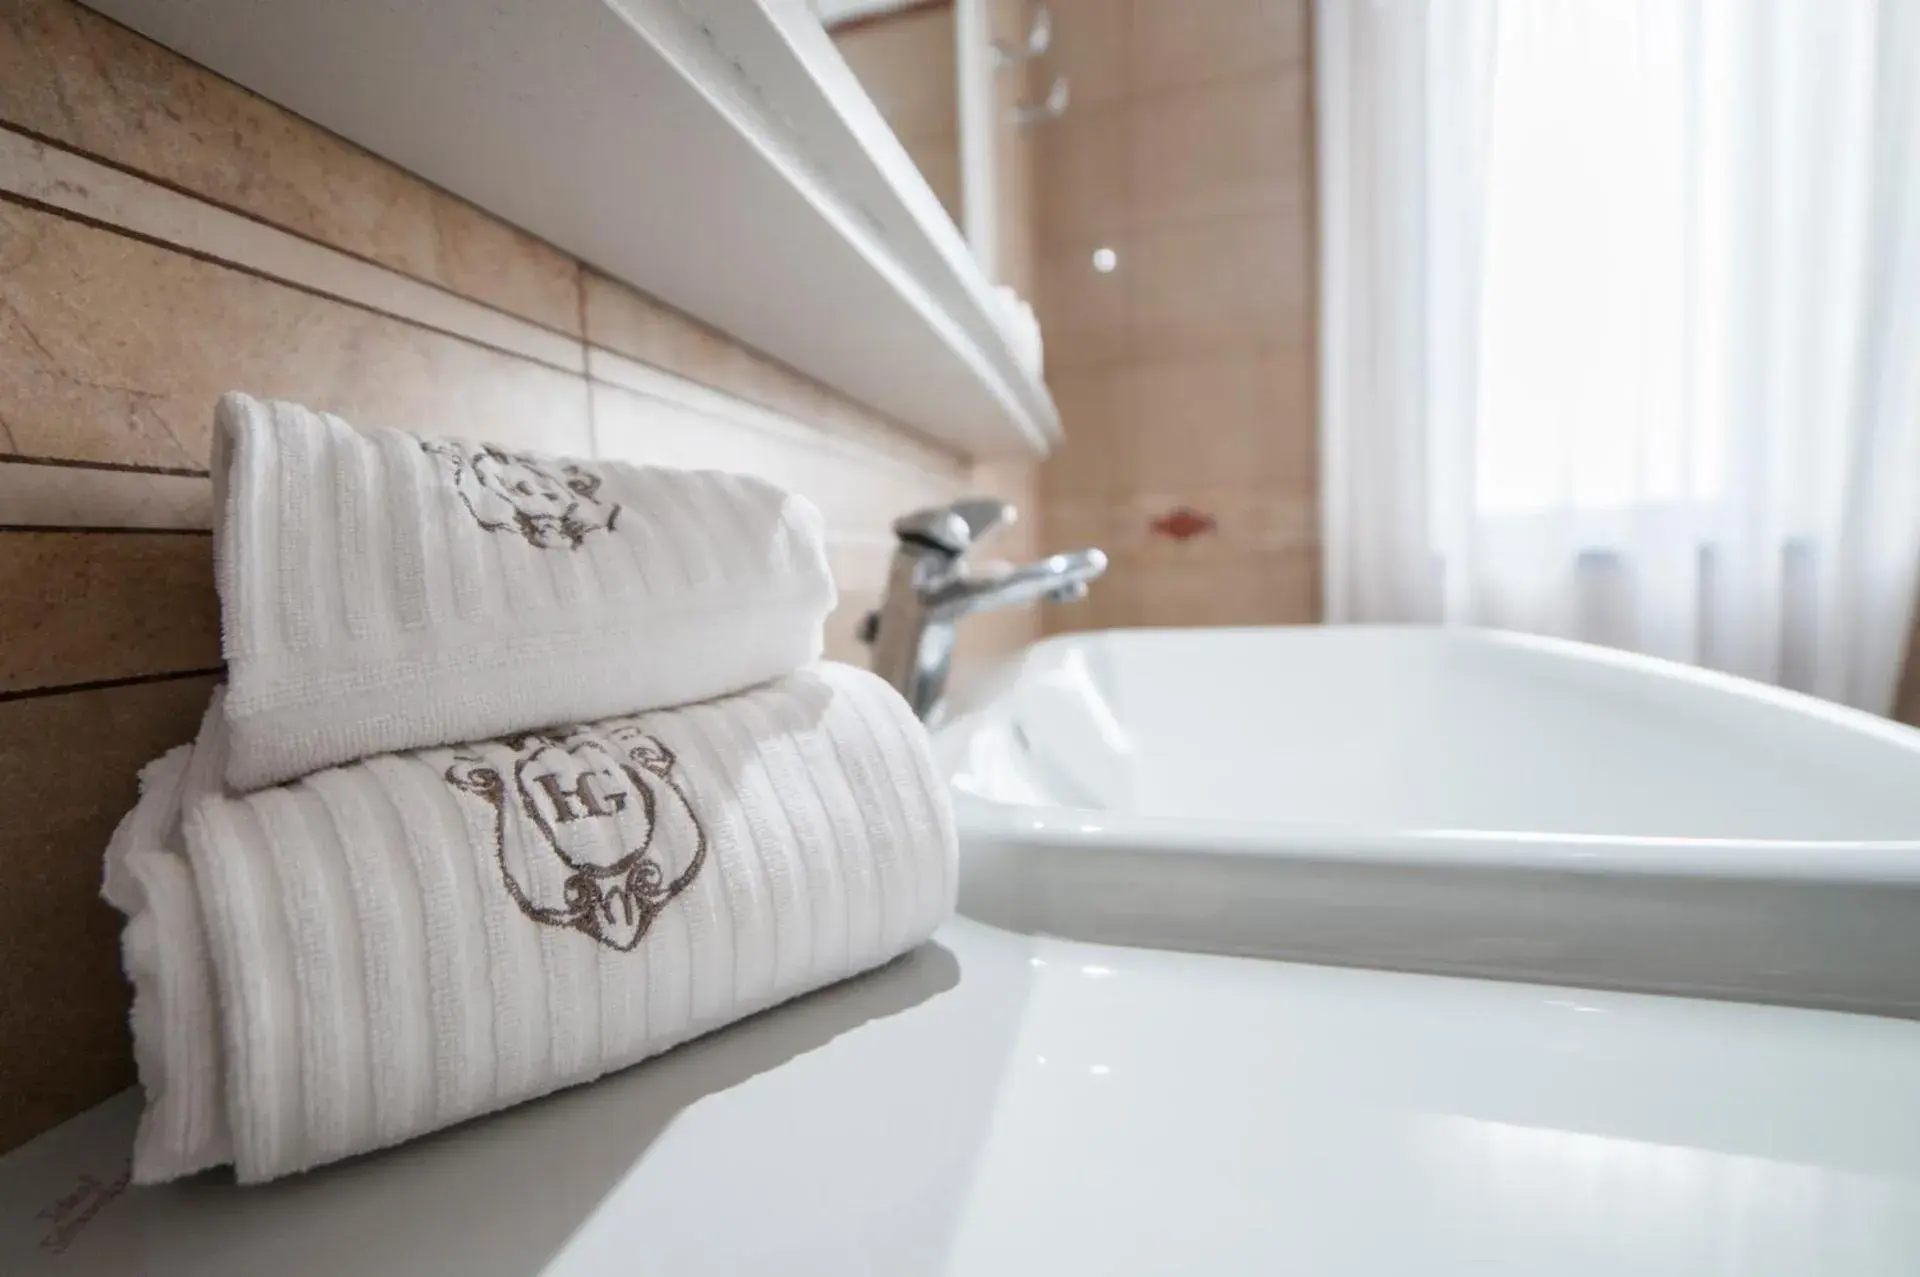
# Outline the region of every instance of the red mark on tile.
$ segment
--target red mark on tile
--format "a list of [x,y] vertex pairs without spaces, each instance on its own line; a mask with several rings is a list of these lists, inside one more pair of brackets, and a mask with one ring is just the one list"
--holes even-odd
[[1151,522],[1150,527],[1155,534],[1167,537],[1180,543],[1217,531],[1217,522],[1213,516],[1186,506],[1180,506]]

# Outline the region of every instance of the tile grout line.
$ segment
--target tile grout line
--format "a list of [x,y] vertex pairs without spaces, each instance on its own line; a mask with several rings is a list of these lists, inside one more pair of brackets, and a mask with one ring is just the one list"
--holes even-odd
[[[583,334],[578,337],[538,325],[374,263],[128,171],[0,123],[0,200],[142,242],[226,269],[563,372],[648,394],[630,378],[594,377],[591,368],[595,351],[691,386],[700,397],[727,401],[726,419],[793,436],[826,450],[944,478],[943,467],[927,460],[904,458],[881,446],[841,435],[728,391],[672,374],[593,343],[586,338],[585,266],[576,262],[576,294]],[[190,231],[177,226],[148,227],[114,207],[113,197],[51,172],[27,173],[36,157],[22,157],[19,144],[69,158],[74,165],[94,168],[133,188],[119,193],[132,200],[156,193],[181,205],[172,211],[186,217],[201,209],[242,221],[256,233],[352,262],[360,269],[413,288],[426,289],[454,306],[479,308],[511,325],[538,329],[542,345],[567,347],[564,356],[523,346],[516,348],[475,329],[369,300],[350,289],[329,287],[298,277],[299,272],[272,269],[256,260],[277,246],[269,241],[251,261],[201,246]],[[124,468],[136,472],[198,477],[206,472],[180,467],[135,467],[99,463],[72,468]],[[65,459],[20,457],[27,464],[73,464]],[[147,220],[165,223],[166,209]],[[598,430],[589,433],[598,451]]]
[[582,375],[580,370],[416,318],[396,313],[348,295],[297,281],[202,250],[0,187],[0,203],[9,203],[153,246],[227,270],[419,329],[473,345],[500,355],[576,376]]
[[137,463],[124,463],[75,458],[64,458],[0,452],[0,466],[16,465],[185,478],[210,478],[210,472],[204,468],[170,467]]
[[[133,180],[247,221],[281,235],[401,277],[439,293],[452,300],[489,310],[504,318],[530,325],[553,335],[573,340],[583,338],[583,333],[570,332],[548,322],[458,290],[442,282],[391,265],[365,253],[276,222],[240,206],[195,190],[167,178],[147,173],[112,158],[11,121],[0,121],[0,132],[9,132],[35,143],[113,171]],[[534,241],[579,266],[579,261],[545,241]],[[496,216],[469,204],[487,217],[500,222]],[[517,234],[526,235],[521,229],[500,221]],[[428,186],[424,179],[408,174]],[[443,192],[458,201],[462,198]]]
[[0,524],[0,536],[31,534],[108,534],[123,535],[127,534],[212,537],[214,529],[198,527],[116,525],[51,524]]
[[225,665],[215,667],[154,673],[66,684],[43,685],[30,688],[0,690],[0,704],[64,695],[106,690],[199,677],[223,675],[226,671]]
[[583,262],[576,261],[574,272],[575,302],[580,334],[580,356],[585,395],[589,456],[596,461],[603,457],[597,402],[591,372],[591,336],[588,323],[587,274],[588,269]]
[[156,183],[0,125],[0,197],[278,284],[575,374],[582,373],[581,338],[544,327],[410,276]]
[[814,426],[788,414],[637,359],[610,348],[588,344],[588,381],[641,398],[657,400],[841,459],[879,465],[919,478],[931,478],[964,486],[965,476],[953,476],[864,442]]

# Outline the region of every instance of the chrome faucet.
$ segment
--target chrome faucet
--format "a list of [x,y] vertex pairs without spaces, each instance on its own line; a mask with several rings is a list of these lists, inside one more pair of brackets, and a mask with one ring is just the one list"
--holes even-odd
[[925,720],[945,693],[958,620],[972,613],[1038,601],[1073,601],[1085,596],[1090,582],[1104,573],[1108,559],[1098,548],[1056,555],[993,575],[976,575],[963,570],[961,558],[994,529],[1013,523],[1018,515],[1013,505],[992,498],[970,498],[945,507],[917,510],[892,524],[897,543],[881,608],[863,619],[858,637],[872,648],[870,667],[905,695],[915,713]]

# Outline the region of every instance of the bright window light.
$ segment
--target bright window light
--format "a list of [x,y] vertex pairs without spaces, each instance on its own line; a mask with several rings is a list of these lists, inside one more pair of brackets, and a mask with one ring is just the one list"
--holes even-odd
[[1502,11],[1491,92],[1486,221],[1480,281],[1482,335],[1475,420],[1475,505],[1487,513],[1697,502],[1715,497],[1721,487],[1726,421],[1713,385],[1688,370],[1719,367],[1721,334],[1689,311],[1719,259],[1713,171],[1691,171],[1689,140],[1680,123],[1692,115],[1684,5],[1562,0],[1552,5],[1511,4]]

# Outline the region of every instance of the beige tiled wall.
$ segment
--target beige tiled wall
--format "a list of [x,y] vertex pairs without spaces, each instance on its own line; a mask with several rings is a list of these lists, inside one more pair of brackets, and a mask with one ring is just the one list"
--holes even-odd
[[[1058,627],[1302,622],[1319,616],[1316,473],[1314,172],[1309,0],[1054,0],[1055,40],[1048,66],[1072,77],[1072,108],[1038,132],[1039,307],[1046,334],[1050,384],[1063,414],[1068,443],[1041,468],[1042,509],[1049,542],[1103,544],[1114,566],[1085,603],[1050,614]],[[1211,517],[1216,529],[1182,543],[1153,533],[1153,521],[1183,506]],[[1117,270],[1100,275],[1090,263],[1099,246],[1118,253]]]
[[[131,1082],[115,916],[97,900],[101,851],[115,822],[132,802],[138,765],[190,736],[221,665],[211,573],[209,431],[214,398],[229,387],[296,399],[355,420],[562,452],[755,471],[809,494],[826,510],[844,602],[830,624],[830,654],[858,660],[853,624],[878,598],[894,514],[984,484],[1019,491],[1021,477],[947,454],[845,399],[66,0],[0,0],[0,799],[0,1097],[0,1151]],[[1018,640],[1032,618],[1006,618],[969,636],[970,651]]]

